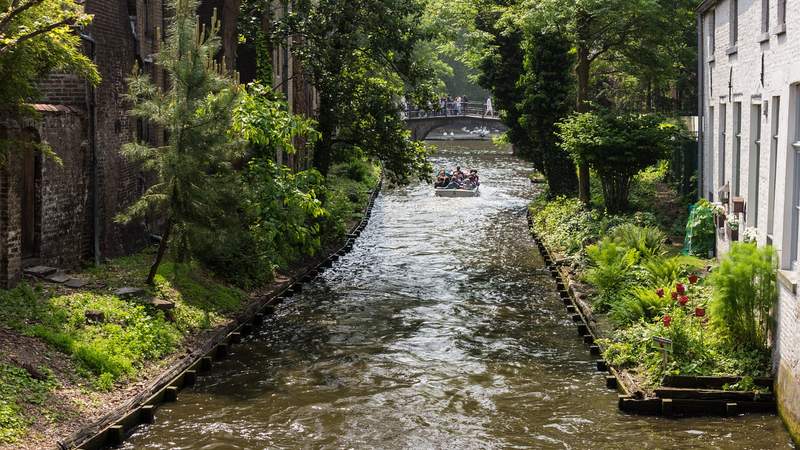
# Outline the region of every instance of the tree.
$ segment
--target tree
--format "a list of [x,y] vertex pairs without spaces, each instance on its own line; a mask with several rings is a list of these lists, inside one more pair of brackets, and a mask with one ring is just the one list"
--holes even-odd
[[389,175],[397,181],[405,181],[411,176],[430,173],[425,146],[411,140],[400,116],[400,98],[404,95],[413,103],[426,105],[439,83],[430,61],[420,55],[420,48],[432,38],[420,25],[423,5],[419,0],[360,0],[345,2],[332,0],[298,3],[296,13],[288,18],[281,28],[303,44],[292,47],[302,62],[303,68],[320,94],[318,125],[321,138],[314,147],[314,166],[325,175],[333,162],[362,153],[382,161]]
[[[594,66],[604,58],[608,61],[617,61],[616,67],[626,67],[638,64],[639,74],[647,74],[645,67],[652,69],[649,75],[664,70],[663,60],[654,63],[645,61],[656,53],[655,48],[677,33],[682,36],[686,26],[685,14],[675,14],[689,9],[686,1],[677,3],[672,0],[525,0],[511,13],[520,15],[534,27],[558,29],[568,33],[575,47],[577,87],[576,92],[576,110],[582,113],[592,110],[590,90]],[[581,200],[587,205],[590,201],[588,166],[579,163],[579,188]]]
[[524,87],[518,82],[524,75],[524,68],[521,63],[524,59],[523,44],[524,32],[514,23],[506,23],[501,20],[506,9],[505,2],[497,1],[485,1],[481,13],[476,16],[476,27],[489,35],[486,50],[476,64],[480,72],[478,83],[493,94],[495,108],[500,112],[502,121],[509,127],[507,138],[513,146],[516,154],[531,161],[537,170],[545,172],[543,156],[540,148],[534,146],[530,141],[529,134],[520,121],[523,113],[520,109],[520,101],[525,96]]
[[558,145],[558,138],[555,133],[557,123],[563,119],[571,112],[572,80],[572,63],[569,57],[571,45],[564,35],[558,31],[536,30],[527,31],[524,45],[524,73],[518,82],[518,89],[522,90],[524,95],[521,103],[518,107],[522,114],[519,120],[520,125],[526,130],[531,147],[537,149],[542,159],[543,173],[546,177],[551,195],[574,195],[577,189],[577,178],[575,165],[569,154]]
[[54,71],[69,71],[81,76],[96,84],[99,80],[99,74],[89,58],[81,53],[80,37],[75,31],[75,27],[89,25],[91,17],[83,12],[83,6],[73,0],[0,0],[0,80],[0,106],[17,107],[37,95],[36,83],[42,76]]
[[210,228],[209,219],[219,216],[219,211],[225,207],[226,191],[234,185],[231,164],[241,152],[242,144],[229,136],[232,112],[237,99],[239,88],[229,76],[224,66],[215,60],[220,48],[217,23],[205,31],[200,25],[196,16],[197,0],[172,0],[174,16],[161,52],[157,56],[157,61],[169,76],[169,87],[166,91],[154,85],[146,75],[136,73],[129,81],[129,98],[133,105],[132,114],[164,128],[168,136],[168,142],[164,147],[154,148],[144,143],[130,143],[123,147],[123,155],[155,172],[158,181],[118,219],[124,222],[154,211],[164,220],[164,229],[155,259],[147,278],[148,285],[152,283],[170,242],[176,242],[175,251],[181,259],[187,259],[191,252],[189,235],[195,227]]
[[680,127],[665,122],[660,117],[653,115],[594,113],[577,113],[557,125],[562,148],[570,153],[577,163],[586,165],[597,173],[601,181],[607,211],[611,213],[625,212],[629,206],[628,200],[632,180],[639,172],[665,158],[675,144],[682,141]]

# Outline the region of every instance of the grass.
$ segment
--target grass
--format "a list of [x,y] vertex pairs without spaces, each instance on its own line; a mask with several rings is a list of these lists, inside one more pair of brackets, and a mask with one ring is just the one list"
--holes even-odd
[[[68,292],[55,288],[23,284],[12,290],[0,291],[0,325],[25,335],[36,337],[73,359],[78,372],[96,391],[109,391],[118,383],[134,378],[147,364],[159,361],[176,351],[189,333],[223,323],[227,315],[238,310],[246,298],[245,292],[222,285],[195,264],[178,264],[169,260],[160,267],[154,288],[146,289],[146,295],[174,302],[175,307],[170,316],[134,299],[122,299],[112,293],[122,286],[141,286],[152,257],[151,250],[131,256],[117,259],[104,266],[90,270],[86,275],[94,289],[80,292]],[[22,405],[41,400],[43,389],[53,389],[53,383],[26,378],[24,370],[5,365],[0,367],[0,442],[19,438],[30,422]],[[103,321],[88,320],[86,312],[102,315]]]
[[45,374],[45,379],[39,380],[34,378],[24,369],[10,364],[0,363],[0,444],[14,443],[23,438],[32,419],[25,413],[26,407],[43,405],[56,385],[54,380],[47,370],[42,370]]

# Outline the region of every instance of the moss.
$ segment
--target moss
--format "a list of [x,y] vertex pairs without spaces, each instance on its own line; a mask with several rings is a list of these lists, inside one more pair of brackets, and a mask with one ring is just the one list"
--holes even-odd
[[[790,411],[784,403],[783,399],[786,393],[782,380],[785,378],[781,376],[781,372],[789,369],[784,369],[781,367],[774,386],[777,401],[778,413],[782,420],[795,444],[795,445],[800,446],[800,417],[798,417],[799,411]],[[795,389],[800,389],[800,386],[795,386]]]

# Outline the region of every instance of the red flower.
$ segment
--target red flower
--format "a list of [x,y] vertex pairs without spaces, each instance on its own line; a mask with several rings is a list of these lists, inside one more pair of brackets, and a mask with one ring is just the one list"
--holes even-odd
[[676,285],[676,289],[679,294],[682,295],[684,294],[686,290],[685,287],[682,283],[680,283]]
[[696,274],[690,274],[688,278],[690,283],[692,284],[696,284],[699,278],[698,277]]
[[659,288],[656,292],[659,298],[663,298],[665,293],[663,288]]
[[689,299],[688,296],[684,295],[682,296],[681,296],[679,300],[679,304],[682,306],[684,306],[688,303]]
[[678,298],[678,294],[677,292],[673,292],[672,291],[671,296],[673,300],[677,300]]
[[665,315],[662,320],[663,324],[665,327],[669,327],[671,323],[672,319],[671,316],[667,315]]
[[698,317],[705,317],[706,312],[704,308],[700,307],[696,307],[695,312],[695,316]]

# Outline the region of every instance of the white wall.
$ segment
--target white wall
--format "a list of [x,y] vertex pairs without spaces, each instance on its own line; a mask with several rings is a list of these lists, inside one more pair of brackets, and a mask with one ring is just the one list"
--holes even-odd
[[[711,7],[715,12],[713,31],[710,26],[711,10],[705,11],[701,17],[704,39],[704,61],[702,82],[703,102],[701,109],[705,129],[703,135],[703,178],[702,194],[706,197],[713,191],[715,201],[720,201],[716,193],[725,182],[731,183],[734,164],[734,102],[741,102],[741,164],[739,172],[741,183],[741,195],[746,201],[749,214],[757,204],[759,218],[741,216],[740,240],[745,226],[757,226],[759,245],[767,244],[767,235],[770,171],[771,163],[776,167],[773,242],[781,257],[781,269],[787,270],[782,277],[779,305],[776,311],[777,329],[775,340],[774,363],[778,378],[778,392],[784,418],[791,429],[800,433],[800,302],[791,280],[799,276],[791,270],[788,248],[791,227],[794,150],[791,144],[795,139],[798,90],[792,86],[800,82],[800,0],[787,0],[785,32],[778,32],[778,0],[770,0],[770,31],[768,35],[762,34],[762,0],[739,0],[739,33],[735,53],[728,53],[730,33],[729,17],[732,0],[721,0]],[[719,146],[720,112],[722,103],[727,105],[724,180],[719,167]],[[779,135],[775,161],[770,157],[773,152],[772,123],[774,114],[773,101],[774,97],[780,97]],[[761,133],[760,159],[750,162],[752,141],[758,128]],[[731,243],[724,232],[718,232],[718,251],[724,254]],[[708,34],[713,32],[717,47],[713,55],[709,54]],[[758,196],[750,176],[758,166]],[[762,105],[760,117],[750,117],[753,105]],[[708,117],[709,107],[713,107],[714,119]],[[735,189],[731,185],[731,198]]]

